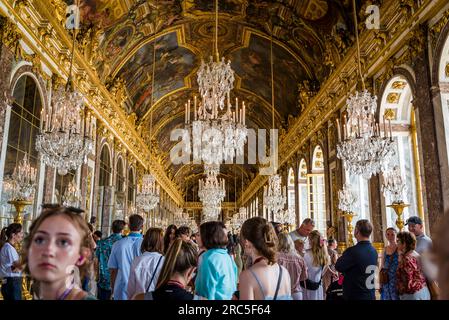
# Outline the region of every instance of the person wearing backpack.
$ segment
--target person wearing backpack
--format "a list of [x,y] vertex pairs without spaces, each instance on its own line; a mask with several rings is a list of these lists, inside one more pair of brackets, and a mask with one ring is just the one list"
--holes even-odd
[[325,239],[322,236],[319,231],[315,230],[309,234],[309,243],[310,247],[305,252],[304,258],[307,268],[308,277],[305,281],[301,281],[300,285],[303,287],[303,300],[324,300],[324,294],[322,282],[323,273],[330,264],[330,257],[328,253]]

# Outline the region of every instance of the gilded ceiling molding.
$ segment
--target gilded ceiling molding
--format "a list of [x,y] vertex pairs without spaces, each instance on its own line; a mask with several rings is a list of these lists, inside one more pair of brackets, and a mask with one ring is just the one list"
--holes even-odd
[[[365,63],[364,73],[366,77],[372,76],[382,68],[384,63],[393,55],[406,45],[408,45],[407,55],[411,58],[411,53],[416,54],[423,50],[425,43],[425,34],[423,28],[419,26],[427,21],[433,13],[442,9],[448,2],[444,0],[426,0],[419,6],[412,2],[405,1],[383,8],[384,13],[381,17],[381,24],[390,26],[386,31],[389,36],[387,45],[382,45],[378,42],[373,47],[373,39],[376,34],[367,30],[360,35],[361,53],[370,52],[364,59]],[[336,69],[322,85],[319,92],[311,101],[309,105],[300,116],[299,120],[289,129],[286,137],[279,147],[279,167],[288,160],[306,141],[312,135],[326,122],[331,115],[343,107],[346,96],[357,87],[356,63],[355,65],[356,48],[353,46]],[[246,189],[243,195],[237,203],[245,203],[268,181],[268,176],[258,175]],[[320,102],[327,100],[327,91],[335,91],[339,104],[324,104],[325,108],[320,108]],[[385,17],[390,17],[392,21],[385,21]],[[413,10],[413,16],[406,15]]]
[[[135,129],[110,93],[101,82],[96,73],[78,50],[75,50],[74,68],[75,72],[74,81],[79,90],[85,94],[89,107],[98,119],[105,124],[108,128],[144,166],[153,170],[157,181],[179,205],[183,202],[182,197],[176,185],[168,179],[163,170],[149,155],[149,149],[138,135]],[[11,26],[7,28],[8,33],[14,35],[10,44],[17,40],[16,32],[25,33],[26,37],[22,39],[36,54],[40,55],[42,60],[50,69],[53,73],[67,75],[69,70],[70,63],[69,58],[70,54],[71,42],[69,35],[58,20],[46,1],[21,1],[17,2],[14,9],[9,1],[1,1],[8,12],[2,12],[9,17],[8,22],[12,19],[17,22],[16,28]],[[47,23],[53,26],[47,29],[52,34],[51,41],[43,42],[42,32],[39,28]]]
[[[202,210],[203,207],[202,202],[184,202],[183,208],[186,210]],[[222,202],[221,204],[221,208],[227,210],[232,210],[238,208],[238,206],[236,206],[235,202]]]

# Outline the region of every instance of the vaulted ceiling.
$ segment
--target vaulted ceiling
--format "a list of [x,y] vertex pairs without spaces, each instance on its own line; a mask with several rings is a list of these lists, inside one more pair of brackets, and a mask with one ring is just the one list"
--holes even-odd
[[[187,193],[188,199],[195,197],[198,177],[202,177],[203,168],[199,165],[173,165],[169,158],[170,149],[177,143],[170,141],[170,131],[184,126],[184,103],[197,93],[196,72],[202,59],[208,59],[212,52],[214,25],[214,0],[78,0],[80,4],[82,26],[98,36],[99,42],[94,57],[94,65],[99,76],[106,84],[124,81],[125,87],[124,109],[136,122],[136,126],[148,143],[152,140],[153,151],[159,154],[168,173]],[[289,120],[300,115],[298,100],[298,85],[306,83],[309,89],[315,92],[337,64],[352,42],[351,6],[349,0],[219,0],[219,54],[230,60],[237,77],[232,95],[246,101],[247,109],[247,125],[251,128],[271,128],[270,37],[270,30],[273,25],[273,37],[275,97],[275,127],[287,129]],[[240,193],[242,176],[245,184],[252,180],[258,171],[257,165],[223,165],[221,171],[229,189],[229,200],[233,202],[235,189]],[[154,46],[156,57],[154,84],[152,78]],[[66,0],[70,5],[74,0]]]

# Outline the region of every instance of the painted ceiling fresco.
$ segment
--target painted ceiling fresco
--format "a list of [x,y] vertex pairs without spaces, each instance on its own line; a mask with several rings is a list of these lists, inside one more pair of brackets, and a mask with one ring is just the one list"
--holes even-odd
[[123,66],[117,74],[117,76],[125,80],[129,99],[128,103],[139,118],[143,117],[151,105],[152,91],[153,55],[153,50],[155,50],[155,59],[156,63],[154,73],[155,80],[154,84],[153,103],[169,93],[184,87],[186,83],[184,79],[191,73],[196,61],[195,55],[188,49],[178,46],[176,32],[171,32],[141,47]]
[[[96,48],[90,62],[96,71],[99,78],[106,84],[120,77],[124,80],[127,98],[122,106],[126,113],[135,113],[136,125],[146,141],[150,141],[149,132],[149,110],[152,110],[152,133],[159,152],[167,155],[172,145],[167,136],[171,129],[182,126],[184,118],[184,103],[197,92],[196,73],[202,59],[207,59],[211,52],[214,27],[214,0],[79,0],[81,11],[82,33],[89,34]],[[218,45],[220,54],[231,60],[237,79],[233,94],[247,101],[247,123],[254,128],[271,128],[270,37],[272,32],[274,43],[275,121],[276,127],[286,130],[290,121],[300,116],[299,101],[301,97],[298,88],[305,80],[317,90],[343,58],[354,41],[353,32],[351,2],[339,0],[219,0],[219,16]],[[168,161],[165,165],[177,183],[184,185],[190,170],[202,171],[198,165],[188,169],[178,166],[172,166]],[[151,104],[152,78],[152,56],[154,43],[156,43],[156,61],[153,104]],[[258,171],[256,165],[247,165],[245,180],[250,179],[250,173]],[[74,0],[65,0],[70,5]],[[366,4],[368,0],[363,0],[360,4]]]

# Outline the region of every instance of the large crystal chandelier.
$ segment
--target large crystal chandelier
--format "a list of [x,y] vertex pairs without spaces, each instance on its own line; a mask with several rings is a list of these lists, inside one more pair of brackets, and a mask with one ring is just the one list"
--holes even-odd
[[235,214],[234,215],[231,220],[231,224],[232,224],[234,228],[239,229],[243,224],[246,219],[247,213],[247,211],[245,207],[240,207],[238,212]]
[[[192,122],[190,118],[191,108],[191,102],[189,99],[185,106],[186,112],[186,117],[185,121],[187,130],[191,131],[193,142],[193,153],[194,159],[200,159],[206,164],[220,164],[224,161],[234,159],[234,157],[243,155],[244,149],[244,145],[247,139],[247,131],[245,119],[246,115],[246,107],[244,102],[239,105],[239,101],[237,97],[233,107],[230,96],[231,91],[234,87],[234,72],[231,67],[230,61],[226,62],[223,56],[220,61],[218,50],[218,1],[216,0],[215,5],[216,9],[215,42],[215,52],[216,60],[211,56],[209,62],[202,61],[201,65],[197,73],[197,80],[199,85],[200,101],[195,95],[193,105],[193,112],[194,118]],[[190,150],[190,144],[185,148]]]
[[210,212],[218,209],[219,212],[221,205],[221,203],[224,199],[226,193],[225,190],[225,183],[224,179],[218,179],[219,165],[205,165],[206,178],[204,181],[202,180],[199,181],[199,188],[198,195],[200,199],[203,204],[203,212],[206,207],[209,213]]
[[142,179],[142,182],[138,188],[138,191],[136,197],[136,206],[147,212],[155,208],[159,202],[160,194],[160,187],[156,183],[155,177],[151,174],[145,174]]
[[31,199],[34,195],[36,186],[36,174],[37,172],[35,168],[31,167],[28,154],[26,152],[23,158],[14,169],[13,173],[10,178],[6,179],[5,180],[6,189],[11,192],[11,200],[16,201],[16,200],[20,201],[23,200],[27,201]]
[[268,186],[264,186],[263,200],[267,210],[275,216],[279,213],[279,211],[283,210],[286,202],[286,192],[285,188],[282,188],[282,179],[278,174],[274,174],[269,177],[269,181]]
[[206,206],[203,206],[203,214],[202,221],[204,222],[213,221],[217,221],[221,211],[221,206],[208,205],[204,205]]
[[377,107],[377,97],[373,95],[365,88],[360,59],[360,48],[358,34],[355,0],[353,0],[353,6],[358,64],[358,73],[361,79],[362,87],[362,92],[358,91],[347,99],[347,116],[344,117],[342,129],[343,133],[343,141],[339,135],[340,142],[337,146],[337,157],[342,160],[345,167],[351,175],[361,175],[367,179],[379,173],[385,169],[394,153],[393,142],[391,131],[391,119],[388,119],[390,129],[387,134],[387,128],[385,124],[385,117],[384,115],[383,135],[378,124],[375,119],[375,115]]
[[279,222],[285,224],[291,225],[295,224],[295,213],[293,209],[291,207],[284,210],[279,210],[274,216],[274,221]]
[[91,126],[82,121],[84,111],[84,98],[82,94],[74,90],[72,80],[73,62],[74,54],[76,29],[74,27],[73,32],[72,53],[69,76],[65,88],[61,87],[53,91],[52,100],[50,107],[42,109],[40,132],[36,141],[36,150],[40,153],[45,164],[55,168],[60,175],[65,175],[70,170],[75,170],[87,161],[87,156],[92,150],[92,140],[89,138],[91,134],[90,129]]
[[382,188],[383,193],[385,197],[389,196],[393,204],[394,203],[403,203],[403,193],[407,191],[407,187],[401,175],[400,168],[397,166],[395,166],[392,171],[384,175],[384,180]]
[[63,204],[64,206],[75,207],[80,207],[81,200],[80,191],[76,183],[76,181],[75,177],[74,177],[67,187],[64,194],[62,198]]
[[389,119],[390,130],[387,130],[384,120],[384,129],[382,134],[379,125],[375,119],[375,114],[377,107],[376,97],[371,95],[367,90],[361,92],[357,92],[347,100],[347,116],[344,117],[343,128],[343,141],[337,145],[337,157],[343,160],[345,168],[353,175],[361,175],[367,179],[376,174],[386,170],[389,162],[394,155],[393,139],[391,133],[391,124]]
[[338,201],[339,199],[338,205],[338,209],[342,211],[342,212],[351,213],[354,211],[354,208],[357,201],[357,198],[355,194],[351,191],[350,186],[351,185],[345,184],[342,190],[338,191]]

